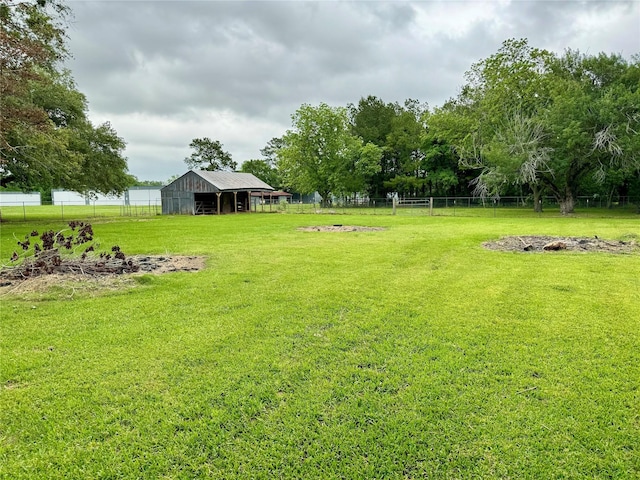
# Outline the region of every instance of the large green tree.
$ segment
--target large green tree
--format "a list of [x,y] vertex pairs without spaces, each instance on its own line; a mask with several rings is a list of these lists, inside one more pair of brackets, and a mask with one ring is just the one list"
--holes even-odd
[[551,151],[548,168],[540,173],[541,180],[560,201],[563,213],[570,213],[573,209],[575,198],[585,183],[591,181],[610,188],[617,188],[631,176],[637,177],[640,170],[640,56],[628,61],[618,55],[608,55],[603,53],[593,56],[581,54],[575,51],[567,51],[552,63],[550,104],[542,111],[541,118],[547,133],[546,142]]
[[278,166],[286,185],[299,192],[307,194],[317,191],[322,198],[324,204],[330,203],[332,195],[346,195],[366,191],[368,179],[380,169],[381,149],[370,142],[365,144],[362,139],[352,133],[346,108],[329,106],[323,103],[318,106],[302,105],[292,116],[292,129],[288,131],[283,138],[284,146],[278,150]]
[[390,154],[391,161],[390,178],[384,183],[387,188],[402,195],[411,196],[425,195],[427,182],[426,177],[428,173],[424,162],[425,158],[422,140],[425,130],[421,119],[426,110],[426,105],[421,105],[418,101],[409,99],[405,103],[403,107],[397,104],[395,106],[395,114],[391,122],[391,129],[387,136],[386,143],[386,149]]
[[425,128],[422,119],[427,110],[426,104],[422,104],[416,100],[408,99],[401,105],[397,103],[387,103],[374,96],[362,97],[357,105],[350,105],[349,109],[353,132],[367,142],[377,145],[382,151],[379,171],[370,180],[369,195],[377,197],[384,197],[390,192],[397,192],[404,195],[418,195],[426,192],[428,182],[425,177],[429,174],[425,167],[425,153],[423,149]]
[[370,180],[369,195],[376,198],[384,197],[388,190],[384,183],[395,175],[395,163],[394,152],[387,146],[387,139],[392,129],[392,124],[396,114],[396,105],[388,103],[372,95],[360,99],[357,105],[348,106],[353,133],[367,143],[371,143],[379,147],[382,151],[379,170]]
[[230,153],[224,150],[223,145],[217,140],[214,141],[207,137],[193,139],[189,146],[193,151],[189,157],[185,158],[185,162],[189,168],[212,171],[223,170],[232,171],[237,168],[237,163],[233,161]]
[[575,199],[585,181],[590,178],[602,183],[620,169],[630,174],[637,174],[639,157],[638,132],[640,128],[640,106],[637,58],[630,62],[617,55],[585,56],[571,50],[560,56],[530,46],[526,40],[507,40],[497,53],[474,65],[466,75],[467,82],[458,97],[449,101],[429,118],[429,128],[436,138],[444,140],[453,146],[462,166],[476,169],[475,193],[479,195],[498,195],[514,183],[527,185],[537,200],[544,191],[555,195],[563,213],[572,213]]
[[120,193],[132,182],[123,153],[125,144],[108,122],[95,128],[87,118],[87,103],[85,97],[77,90],[70,73],[62,68],[62,63],[68,56],[65,43],[65,27],[69,9],[63,2],[51,0],[5,1],[0,4],[0,20],[2,24],[0,31],[0,185],[27,189],[69,188],[84,193]]
[[[421,164],[425,173],[423,186],[425,195],[434,196],[449,196],[461,194],[465,195],[469,194],[466,189],[460,191],[461,178],[464,178],[463,172],[459,168],[457,159],[451,149],[450,145],[443,141],[437,139],[426,130],[422,137],[422,146],[423,156]],[[429,115],[424,115],[425,121]]]
[[241,166],[241,171],[247,173],[251,173],[275,189],[280,189],[282,186],[282,181],[278,170],[270,164],[267,160],[261,159],[252,159],[244,162]]

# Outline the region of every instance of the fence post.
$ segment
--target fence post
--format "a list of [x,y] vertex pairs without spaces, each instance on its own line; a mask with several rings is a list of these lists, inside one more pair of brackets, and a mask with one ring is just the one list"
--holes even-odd
[[430,197],[429,202],[429,215],[432,216],[433,216],[433,197]]

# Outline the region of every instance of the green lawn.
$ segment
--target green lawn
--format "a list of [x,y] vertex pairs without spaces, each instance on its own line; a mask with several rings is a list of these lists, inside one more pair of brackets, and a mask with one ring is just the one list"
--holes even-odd
[[[619,218],[500,217],[264,214],[211,217],[98,217],[92,224],[104,248],[117,244],[127,253],[207,255],[206,271],[144,276],[119,289],[97,290],[62,284],[47,291],[0,296],[0,478],[621,478],[640,477],[640,255],[584,254],[567,252],[539,254],[494,252],[482,248],[481,242],[510,234],[593,236],[612,239],[640,237],[639,217]],[[6,264],[18,239],[33,229],[63,228],[62,220],[2,223],[0,254]],[[385,231],[344,233],[300,232],[297,226],[333,224],[383,226]]]

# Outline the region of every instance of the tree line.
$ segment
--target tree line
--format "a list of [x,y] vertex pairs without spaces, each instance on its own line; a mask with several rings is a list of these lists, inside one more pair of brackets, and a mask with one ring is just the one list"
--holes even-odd
[[386,103],[374,96],[362,97],[356,106],[339,107],[302,105],[292,116],[292,127],[280,138],[273,138],[262,152],[264,159],[246,161],[241,168],[277,185],[303,193],[318,192],[325,202],[333,196],[345,197],[359,195],[378,198],[394,193],[404,196],[470,196],[498,198],[507,195],[530,196],[535,210],[542,209],[541,197],[549,195],[558,200],[562,214],[573,212],[577,195],[598,195],[610,199],[615,195],[640,197],[640,54],[628,61],[616,54],[586,55],[570,49],[560,55],[530,46],[526,39],[504,41],[498,52],[470,67],[459,94],[440,107],[431,109],[415,100],[407,100],[404,104]]

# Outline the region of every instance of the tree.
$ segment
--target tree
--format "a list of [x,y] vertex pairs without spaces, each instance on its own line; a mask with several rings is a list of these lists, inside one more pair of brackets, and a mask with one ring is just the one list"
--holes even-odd
[[360,147],[354,150],[352,156],[345,157],[345,161],[342,165],[342,169],[334,173],[340,176],[341,180],[336,182],[335,193],[344,197],[355,196],[360,193],[365,193],[371,191],[371,182],[374,177],[381,169],[380,163],[382,156],[382,149],[373,143],[368,143],[364,144],[359,138],[360,142]]
[[[68,9],[60,2],[5,1],[0,4],[0,88],[0,150],[4,157],[9,156],[15,147],[8,137],[16,129],[35,129],[48,130],[50,126],[46,113],[40,106],[34,104],[30,97],[34,82],[40,82],[46,74],[56,73],[56,64],[68,56],[64,42],[65,35],[64,22]],[[57,20],[47,12],[47,5],[52,7],[62,18]]]
[[[424,157],[422,161],[422,165],[426,173],[424,181],[427,191],[424,193],[430,195],[449,196],[459,194],[456,190],[459,186],[462,173],[458,167],[458,163],[456,158],[451,149],[451,146],[445,142],[437,139],[428,132],[424,132],[422,139],[422,150]],[[422,118],[428,119],[428,114],[424,114]]]
[[268,144],[260,150],[260,152],[267,164],[272,167],[276,165],[278,156],[278,151],[284,146],[284,142],[283,138],[279,137],[274,137],[266,143]]
[[213,141],[206,137],[202,138],[197,138],[193,139],[189,146],[194,150],[191,155],[184,160],[187,165],[190,169],[196,169],[212,171],[224,170],[233,171],[237,168],[237,163],[232,160],[231,154],[223,150],[223,147],[219,140]]
[[526,40],[506,40],[498,53],[472,66],[465,76],[467,81],[457,98],[449,101],[429,119],[429,130],[441,140],[445,140],[453,146],[462,168],[476,170],[479,174],[472,180],[473,194],[482,197],[498,197],[514,184],[526,185],[533,191],[535,209],[542,205],[537,200],[542,193],[539,171],[546,169],[545,161],[550,150],[541,143],[544,136],[539,118],[535,117],[548,99],[548,83],[542,73],[547,71],[553,56],[550,52],[530,47]]
[[393,175],[384,185],[401,194],[413,196],[425,194],[427,182],[426,178],[427,172],[424,162],[425,157],[422,148],[422,140],[425,130],[421,118],[426,110],[426,106],[422,106],[415,100],[408,99],[403,107],[396,105],[395,114],[391,122],[391,129],[387,136],[387,151],[391,153]]
[[583,55],[576,51],[569,50],[552,64],[551,102],[543,112],[543,120],[548,133],[548,144],[552,151],[549,163],[549,171],[542,174],[541,179],[559,200],[562,213],[572,213],[575,199],[585,181],[592,180],[601,185],[617,180],[622,181],[628,176],[637,175],[640,170],[640,57],[636,56],[629,62],[618,55],[608,55],[601,53],[596,56]]
[[134,177],[126,173],[127,169],[126,160],[122,154],[126,144],[119,136],[108,121],[96,127],[87,122],[82,129],[74,129],[75,137],[70,142],[70,149],[81,156],[80,171],[74,176],[69,185],[73,190],[89,194],[95,191],[110,194],[120,194],[135,182]]
[[293,129],[288,131],[283,138],[284,146],[278,150],[278,167],[283,176],[284,183],[297,191],[307,194],[317,191],[326,205],[330,203],[332,194],[342,195],[364,186],[366,182],[364,176],[374,174],[379,168],[379,149],[373,145],[364,145],[362,139],[352,134],[346,108],[340,107],[331,107],[323,103],[316,107],[304,104],[291,116]]
[[63,143],[46,142],[48,134],[54,134],[53,125],[49,120],[46,111],[32,100],[31,91],[51,74],[55,72],[55,63],[67,56],[64,46],[64,29],[47,14],[43,5],[31,2],[3,2],[0,6],[0,21],[2,25],[0,32],[0,183],[5,186],[13,182],[15,186],[27,186],[36,182],[25,182],[21,173],[32,168],[36,177],[50,174],[54,170],[45,157],[35,158],[28,150],[33,150],[30,140],[35,139],[41,144],[49,143],[52,150],[62,147]]
[[28,189],[68,188],[84,193],[98,192],[109,193],[120,193],[129,185],[131,178],[127,173],[126,159],[122,155],[125,145],[108,123],[96,128],[87,119],[87,103],[85,97],[77,90],[70,73],[60,68],[60,62],[68,56],[65,44],[65,23],[70,10],[60,1],[38,0],[34,1],[11,1],[0,3],[0,18],[2,25],[0,32],[0,185]]
[[353,132],[362,138],[365,143],[369,142],[381,148],[380,170],[369,180],[369,194],[377,197],[384,196],[391,191],[409,195],[424,193],[426,182],[425,177],[427,173],[423,164],[422,138],[425,130],[422,118],[428,107],[416,100],[408,99],[401,105],[397,103],[386,103],[374,96],[359,99],[358,106],[350,105],[349,109]]
[[166,180],[165,184],[167,185],[173,182],[182,176],[178,174],[174,174]]
[[[569,51],[562,56],[530,47],[526,40],[507,40],[496,54],[474,65],[466,75],[467,82],[456,99],[449,101],[429,118],[429,127],[436,137],[449,143],[454,147],[462,167],[475,169],[479,172],[474,181],[476,194],[497,196],[512,184],[527,184],[531,189],[536,201],[545,190],[556,196],[563,214],[573,212],[576,195],[587,177],[592,174],[601,184],[618,166],[630,171],[637,171],[640,151],[637,132],[640,128],[639,95],[640,84],[637,80],[637,59],[630,63],[616,55],[592,57]],[[541,204],[533,201],[536,208]]]
[[395,166],[394,153],[387,143],[387,139],[392,129],[392,124],[396,115],[397,105],[389,104],[374,96],[360,98],[357,106],[348,105],[353,134],[362,138],[364,143],[372,143],[381,149],[380,169],[370,180],[369,195],[376,197],[382,197],[386,195],[388,189],[384,182],[390,180],[395,174]]
[[251,173],[276,189],[283,189],[283,181],[277,167],[278,152],[284,145],[284,140],[280,137],[275,137],[268,141],[266,146],[260,150],[264,159],[253,159],[244,162],[241,167],[241,171],[247,173]]
[[278,170],[274,167],[270,165],[269,161],[260,159],[253,159],[244,162],[241,167],[241,171],[247,173],[251,173],[269,185],[276,189],[281,189],[281,179]]

